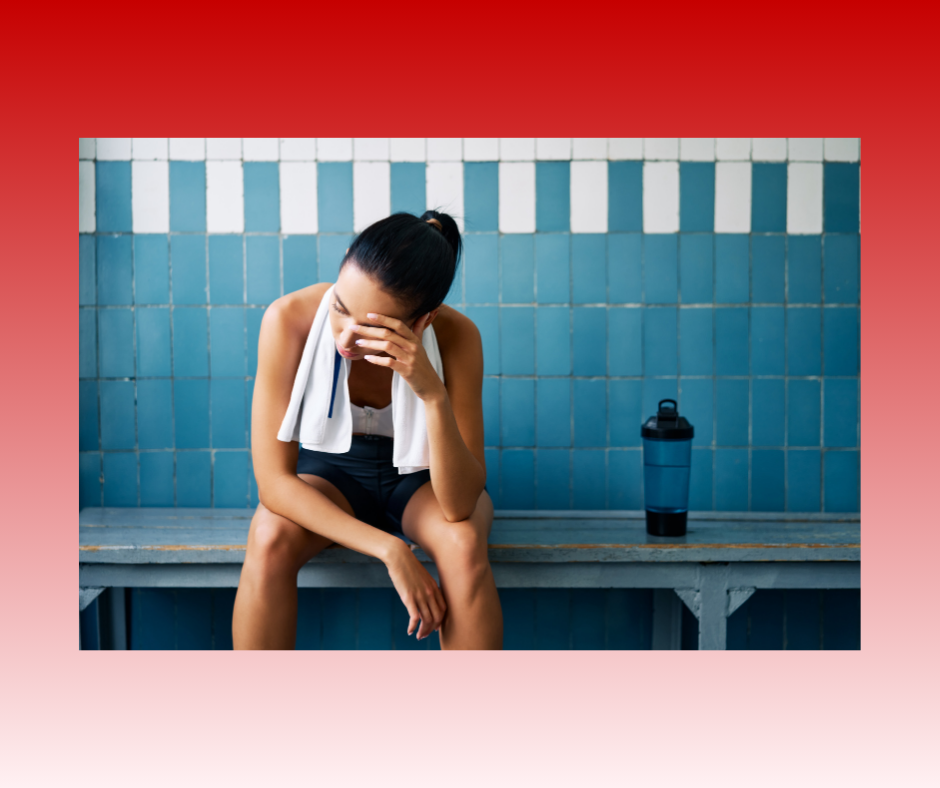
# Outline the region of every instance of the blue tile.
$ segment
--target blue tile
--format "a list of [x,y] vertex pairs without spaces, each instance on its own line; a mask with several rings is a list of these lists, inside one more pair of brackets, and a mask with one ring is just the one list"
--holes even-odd
[[535,590],[536,602],[536,648],[540,650],[566,650],[570,648],[570,589],[560,589],[543,588]]
[[681,285],[681,296],[683,304],[698,303],[712,303],[714,299],[714,234],[680,234],[679,239],[679,274]]
[[678,303],[678,234],[644,234],[644,256],[645,302],[649,304],[656,303]]
[[574,447],[607,447],[607,380],[590,380],[574,379]]
[[751,235],[752,270],[752,301],[759,303],[783,303],[785,299],[785,275],[786,241],[784,235]]
[[750,299],[749,268],[749,236],[741,234],[715,234],[715,276],[716,280],[715,297],[716,303],[747,303]]
[[250,304],[267,305],[276,299],[281,295],[280,288],[279,244],[277,236],[247,236],[246,241],[247,301]]
[[606,238],[605,234],[586,234],[579,233],[571,235],[572,293],[573,303],[607,303],[607,279],[606,275],[607,261]]
[[80,451],[97,451],[99,447],[98,396],[98,382],[94,380],[79,381],[79,445]]
[[752,450],[751,486],[751,511],[769,511],[780,512],[784,510],[784,452],[781,448],[773,450]]
[[569,450],[551,449],[540,449],[536,451],[537,473],[537,496],[536,509],[565,510],[570,509],[570,493],[571,483],[570,454]]
[[172,161],[169,164],[169,194],[170,230],[174,232],[206,232],[206,171],[204,162]]
[[176,649],[181,650],[211,650],[213,641],[212,621],[213,613],[212,591],[208,589],[181,588],[176,590],[176,618],[177,640]]
[[242,377],[246,376],[245,331],[245,310],[239,306],[229,308],[213,308],[210,313],[211,377]]
[[678,379],[656,379],[647,377],[643,381],[642,417],[640,422],[645,422],[649,417],[657,412],[658,404],[661,400],[669,398],[678,401]]
[[646,376],[674,375],[678,374],[678,348],[677,309],[673,307],[660,307],[644,309],[644,370]]
[[859,411],[858,409],[859,391],[857,379],[830,379],[825,379],[824,390],[824,438],[823,445],[827,447],[844,447],[853,448],[858,446]]
[[821,374],[821,342],[820,311],[818,307],[787,308],[787,374],[794,376],[817,376]]
[[248,359],[247,376],[253,376],[256,374],[257,366],[258,346],[261,322],[265,311],[263,308],[248,308],[244,311],[246,315],[247,343]]
[[[467,232],[498,231],[498,162],[466,162],[464,166],[464,201],[465,225]],[[393,169],[397,166],[411,166],[420,168],[422,207],[424,204],[424,193],[425,165],[393,165]],[[423,206],[418,214],[424,211]]]
[[499,237],[500,263],[500,275],[503,303],[531,303],[535,301],[534,290],[534,236],[530,234],[506,234]]
[[499,302],[499,243],[497,234],[465,234],[463,240],[464,244],[465,292],[467,303],[479,303],[494,304]]
[[216,452],[213,471],[213,506],[218,507],[248,508],[248,453],[243,451],[232,451],[230,452]]
[[207,303],[206,259],[206,237],[201,235],[171,236],[170,247],[172,277],[173,304],[178,305],[199,305]]
[[489,377],[484,377],[482,387],[482,400],[484,423],[484,446],[500,446],[499,383],[499,378]]
[[129,305],[133,303],[133,281],[132,240],[130,236],[98,236],[96,253],[97,301],[98,305]]
[[467,307],[466,315],[474,322],[480,332],[484,356],[484,375],[496,375],[500,373],[499,308],[494,306],[488,307]]
[[89,506],[98,507],[102,505],[101,474],[101,455],[96,452],[87,454],[80,454],[80,509]]
[[104,498],[104,507],[122,507],[137,506],[138,495],[137,484],[137,458],[134,453],[124,452],[108,453],[103,455]]
[[530,379],[511,379],[503,378],[501,382],[501,422],[502,446],[535,446],[535,381]]
[[785,381],[781,379],[752,379],[752,437],[751,441],[753,446],[783,446],[785,442]]
[[424,213],[426,204],[426,167],[424,163],[396,162],[391,164],[390,171],[390,189],[391,201],[390,205],[392,213],[404,212],[419,216]]
[[209,507],[211,503],[211,457],[209,451],[202,451],[194,452],[188,451],[176,453],[177,505],[181,507]]
[[169,379],[137,380],[137,416],[139,449],[173,449],[173,422],[172,383]]
[[[708,446],[712,444],[714,435],[714,378],[680,378],[680,388],[679,413],[688,420],[694,429],[693,446]],[[638,425],[636,434],[640,434]]]
[[751,375],[785,375],[785,346],[784,307],[751,307]]
[[824,257],[824,288],[826,303],[859,303],[860,253],[860,235],[826,235],[823,243]]
[[680,162],[680,229],[684,232],[712,232],[714,228],[715,196],[715,164],[710,162]]
[[[174,395],[175,429],[175,444],[178,449],[209,448],[209,380],[178,380],[173,381]],[[180,471],[178,466],[178,476]]]
[[535,240],[538,300],[539,304],[554,303],[569,303],[570,295],[570,235],[565,233],[547,235],[537,234]]
[[174,308],[172,315],[173,333],[173,374],[178,377],[200,377],[209,375],[208,358],[207,308],[195,308]]
[[170,340],[170,316],[168,307],[145,307],[137,309],[137,375],[144,377],[168,377],[172,374],[171,367]]
[[693,447],[690,474],[690,481],[689,504],[690,511],[708,511],[713,510],[713,467],[714,453],[712,449],[706,448],[697,449]]
[[679,354],[680,370],[682,375],[714,375],[714,345],[713,310],[709,308],[679,309]]
[[787,299],[789,303],[820,303],[822,288],[822,246],[821,235],[790,235],[787,239]]
[[530,449],[511,449],[501,451],[501,509],[519,509],[530,510],[535,507],[535,492],[534,451]]
[[716,379],[716,444],[720,446],[747,446],[749,442],[748,434],[749,424],[749,380]]
[[608,283],[610,303],[641,303],[643,299],[642,292],[642,236],[638,233],[623,234],[611,232],[608,236]]
[[99,369],[101,377],[132,377],[134,373],[134,317],[132,309],[99,309],[98,314]]
[[339,271],[347,249],[351,246],[354,236],[350,234],[326,235],[321,234],[318,239],[319,247],[318,281],[335,283],[338,277]]
[[736,375],[740,376],[749,374],[748,353],[748,308],[727,308],[719,307],[714,310],[715,331],[716,375]]
[[609,470],[608,491],[608,506],[614,510],[643,510],[643,498],[642,453],[638,451],[611,451],[608,455]]
[[606,473],[606,452],[602,450],[574,450],[573,455],[573,482],[572,486],[573,500],[573,508],[577,510],[602,510],[607,508],[606,495],[607,484]]
[[244,381],[236,379],[212,379],[210,388],[211,404],[211,440],[213,448],[246,448],[246,431],[247,425]]
[[599,376],[607,374],[607,362],[606,309],[601,307],[579,307],[573,309],[574,316],[573,343],[573,364],[574,374],[580,376]]
[[503,375],[532,375],[535,370],[535,310],[531,307],[505,307],[500,309],[501,361],[501,371]]
[[393,641],[392,630],[392,604],[400,604],[397,595],[392,589],[374,588],[359,588],[358,593],[357,641],[357,650],[391,650]]
[[98,376],[97,367],[97,340],[96,309],[80,309],[79,330],[79,378],[94,378]]
[[570,447],[572,427],[571,384],[569,378],[541,379],[537,381],[537,444],[543,447]]
[[241,304],[245,303],[244,288],[244,264],[243,235],[213,235],[208,238],[210,303],[215,304]]
[[[279,181],[278,164],[273,162],[245,162],[243,166],[244,174],[244,197],[245,231],[250,232],[277,232],[280,228]],[[322,201],[320,205],[322,217]]]
[[642,422],[642,380],[609,380],[609,398],[610,446],[634,447],[640,445],[640,426]]
[[136,444],[135,433],[135,386],[133,381],[99,381],[101,425],[101,448],[106,451],[111,450],[134,449]]
[[641,232],[643,228],[642,201],[642,161],[613,161],[608,163],[608,228],[610,232]]
[[642,352],[643,348],[643,340],[642,325],[643,309],[639,307],[616,307],[608,309],[609,364],[609,374],[613,376],[641,376],[643,372]]
[[787,163],[753,163],[752,168],[752,199],[751,226],[752,232],[786,232],[787,176]]
[[571,347],[570,309],[566,307],[538,307],[536,311],[537,327],[537,366],[539,375],[571,375]]
[[715,486],[715,510],[720,511],[746,511],[748,503],[748,451],[744,449],[716,449],[715,454],[714,472]]
[[169,250],[168,237],[164,235],[134,234],[133,239],[135,304],[169,304]]
[[317,244],[317,236],[309,235],[298,235],[296,236],[285,236],[282,243],[284,292],[288,293],[301,289],[317,282],[318,265]]
[[788,450],[787,455],[787,511],[796,512],[819,512],[821,508],[821,452],[817,450]]
[[249,379],[245,381],[246,412],[248,416],[247,448],[251,449],[251,434],[250,429],[252,406],[255,381],[254,379]]
[[569,231],[570,227],[570,163],[566,161],[541,161],[536,163],[536,227],[539,232]]
[[788,380],[787,385],[787,446],[820,446],[820,429],[821,425],[820,412],[820,382],[815,380]]
[[[259,499],[257,484],[253,471],[253,469],[251,453],[249,452],[248,460],[249,472],[249,506],[256,509],[260,502]],[[249,413],[250,411],[250,398],[249,400]]]
[[79,238],[79,305],[95,305],[97,297],[96,272],[96,236],[83,234]]
[[318,191],[318,224],[320,233],[329,233],[333,232],[348,233],[353,231],[353,182],[351,162],[319,162],[318,167],[317,187]]
[[486,470],[486,488],[492,499],[494,508],[497,509],[501,508],[501,493],[500,489],[501,483],[501,451],[495,447],[484,451]]
[[96,228],[99,233],[110,232],[132,232],[131,173],[131,163],[127,161],[98,161],[96,165],[95,184],[96,206]]
[[651,589],[608,589],[607,594],[607,649],[626,650],[645,650],[651,648],[652,636],[652,626],[653,594]]
[[823,330],[824,344],[824,371],[826,375],[846,375],[853,376],[859,374],[860,331],[859,310],[855,306],[846,308],[824,308],[823,313],[824,326]]
[[824,164],[823,194],[824,232],[855,233],[859,232],[859,200],[860,166],[856,163],[836,163],[828,162]]
[[824,512],[860,512],[860,453],[856,451],[826,451],[824,459]]

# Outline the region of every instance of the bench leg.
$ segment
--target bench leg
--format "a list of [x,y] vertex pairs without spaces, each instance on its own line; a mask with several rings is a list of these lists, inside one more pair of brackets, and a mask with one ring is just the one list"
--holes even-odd
[[681,644],[682,602],[671,589],[653,589],[652,650],[680,650]]
[[[80,613],[86,609],[105,589],[103,588],[80,588]],[[81,624],[79,630],[79,647],[81,650]]]
[[676,593],[689,608],[699,621],[699,650],[725,650],[727,643],[727,618],[755,592],[754,587],[739,587],[733,584],[732,571],[728,564],[715,563],[700,565],[698,587],[676,589]]

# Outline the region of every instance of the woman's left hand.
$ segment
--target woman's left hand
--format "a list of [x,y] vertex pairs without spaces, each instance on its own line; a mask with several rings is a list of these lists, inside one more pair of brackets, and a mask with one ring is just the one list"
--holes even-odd
[[381,328],[356,325],[352,330],[364,337],[372,337],[355,340],[358,347],[387,352],[389,356],[365,355],[366,360],[374,364],[389,367],[401,375],[420,399],[426,400],[441,396],[446,392],[443,382],[433,367],[422,344],[422,335],[428,324],[431,312],[415,320],[413,331],[401,320],[370,312],[367,318],[386,327]]

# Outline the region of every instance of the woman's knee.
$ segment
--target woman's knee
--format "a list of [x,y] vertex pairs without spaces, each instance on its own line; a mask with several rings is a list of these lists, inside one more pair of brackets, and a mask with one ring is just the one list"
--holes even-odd
[[251,524],[248,542],[245,563],[254,566],[262,571],[281,573],[299,570],[302,561],[301,557],[305,547],[304,533],[302,527],[283,517],[272,512],[260,504]]
[[487,534],[473,519],[453,522],[442,522],[439,527],[444,534],[443,542],[437,551],[436,561],[446,566],[441,571],[459,572],[471,579],[480,580],[489,570]]

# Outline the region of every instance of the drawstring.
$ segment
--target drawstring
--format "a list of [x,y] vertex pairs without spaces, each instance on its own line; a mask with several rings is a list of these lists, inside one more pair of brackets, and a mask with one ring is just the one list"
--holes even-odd
[[340,364],[341,364],[341,357],[337,349],[335,352],[332,389],[328,418],[332,418],[333,406],[335,400],[336,390]]

